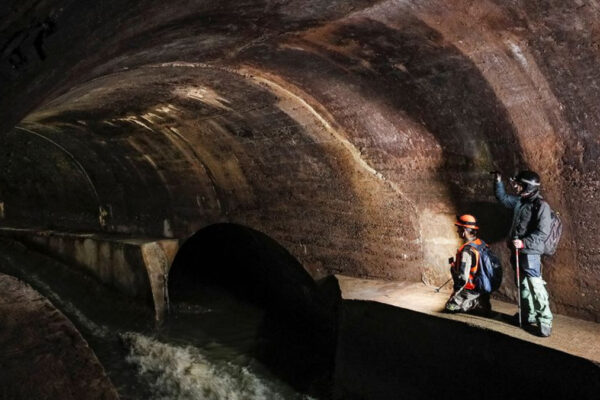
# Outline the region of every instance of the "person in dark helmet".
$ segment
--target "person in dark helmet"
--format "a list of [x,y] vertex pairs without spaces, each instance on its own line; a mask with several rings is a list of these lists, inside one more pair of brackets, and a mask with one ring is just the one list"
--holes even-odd
[[[510,195],[506,193],[500,172],[494,172],[495,178],[495,195],[498,201],[506,207],[513,210],[513,216],[511,228],[509,234],[510,241],[509,246],[514,249],[519,249],[518,255],[519,259],[520,291],[522,310],[521,317],[525,324],[526,329],[535,329],[540,336],[547,337],[551,335],[553,317],[549,304],[549,298],[541,272],[541,256],[544,252],[544,242],[550,232],[551,226],[551,208],[543,199],[540,193],[541,182],[538,174],[531,171],[521,171],[518,175],[510,180],[517,195]],[[514,251],[511,257],[511,263],[516,271],[516,259]]]
[[491,307],[489,294],[483,294],[478,292],[475,284],[475,277],[478,271],[479,265],[479,254],[473,245],[484,245],[483,241],[477,237],[479,228],[475,217],[468,214],[458,216],[455,225],[459,235],[464,241],[463,245],[459,248],[450,269],[454,285],[452,294],[445,306],[445,312],[465,312],[472,311],[487,315],[491,314]]

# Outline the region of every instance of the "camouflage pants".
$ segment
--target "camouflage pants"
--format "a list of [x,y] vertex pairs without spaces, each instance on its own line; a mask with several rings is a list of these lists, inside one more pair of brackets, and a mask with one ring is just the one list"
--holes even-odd
[[545,281],[540,277],[524,277],[521,281],[522,315],[523,320],[526,320],[530,323],[539,322],[537,323],[552,327],[553,316],[550,310],[548,293],[545,287]]
[[[553,318],[550,308],[549,301],[549,296],[545,286],[546,284],[541,275],[541,257],[537,255],[519,253],[520,274],[521,272],[520,292],[522,303],[522,319],[531,324],[536,322],[551,327]],[[511,261],[514,267],[514,255]]]

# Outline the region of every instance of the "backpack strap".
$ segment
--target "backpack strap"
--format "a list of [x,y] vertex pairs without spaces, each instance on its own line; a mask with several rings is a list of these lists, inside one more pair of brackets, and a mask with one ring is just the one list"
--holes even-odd
[[532,207],[535,212],[535,216],[536,214],[536,217],[539,212],[544,201],[544,199],[540,196],[536,198],[533,203],[533,207]]
[[543,197],[539,196],[534,200],[532,210],[532,218],[536,219],[539,224],[540,221],[538,215],[544,201]]
[[466,250],[471,252],[471,254],[475,256],[476,255],[480,252],[480,249],[481,245],[478,245],[472,242],[464,246],[463,251]]
[[473,257],[478,258],[479,254],[479,250],[477,246],[472,244],[469,244],[463,248],[463,251],[468,251]]
[[476,289],[475,281],[475,277],[478,273],[480,269],[480,246],[474,243],[470,243],[463,247],[462,251],[469,251],[472,257],[474,257],[474,262],[469,268],[469,274],[467,278],[467,283],[465,284],[465,288],[472,290]]

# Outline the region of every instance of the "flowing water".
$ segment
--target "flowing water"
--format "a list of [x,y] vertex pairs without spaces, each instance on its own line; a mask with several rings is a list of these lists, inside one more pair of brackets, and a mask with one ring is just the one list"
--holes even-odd
[[297,392],[279,379],[253,357],[254,349],[262,339],[264,311],[251,305],[241,302],[215,287],[205,287],[200,297],[192,304],[181,303],[173,305],[174,312],[160,328],[154,325],[151,307],[143,305],[122,296],[82,273],[70,269],[53,259],[37,254],[14,242],[0,241],[0,272],[20,277],[45,296],[76,325],[95,352],[118,391],[122,399],[226,399],[230,400],[275,399],[311,399],[307,396]]

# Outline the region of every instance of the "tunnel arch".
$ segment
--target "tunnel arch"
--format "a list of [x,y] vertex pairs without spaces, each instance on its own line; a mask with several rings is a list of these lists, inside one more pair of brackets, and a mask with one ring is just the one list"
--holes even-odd
[[264,233],[242,225],[230,223],[217,223],[201,229],[185,241],[176,255],[169,271],[168,280],[169,300],[175,302],[186,299],[193,302],[195,292],[203,284],[214,284],[222,287],[244,300],[249,301],[263,307],[279,307],[304,313],[314,304],[317,287],[315,282],[296,258],[291,255],[285,248]]
[[[39,227],[59,228],[66,225],[81,224],[82,228],[96,230],[99,225],[98,212],[101,205],[97,191],[87,172],[75,157],[63,147],[45,136],[33,131],[24,132],[18,129],[0,137],[3,155],[0,159],[0,166],[3,172],[0,178],[0,185],[5,186],[5,194],[2,200],[6,203],[5,221],[14,226],[26,227],[33,225]],[[27,193],[27,196],[20,196],[19,193]]]
[[[507,175],[524,166],[542,173],[545,195],[565,217],[565,237],[558,255],[547,261],[549,286],[557,291],[557,310],[597,320],[599,307],[597,247],[579,245],[583,236],[595,244],[598,233],[598,125],[598,6],[595,2],[474,1],[319,0],[271,1],[180,1],[139,0],[130,4],[109,0],[96,7],[61,0],[6,2],[16,14],[5,13],[0,28],[0,111],[0,134],[8,136],[15,126],[60,130],[47,136],[73,153],[90,174],[109,217],[103,233],[137,235],[187,237],[199,227],[215,221],[237,221],[270,233],[297,257],[313,277],[339,272],[364,277],[441,283],[447,278],[446,257],[456,244],[451,226],[456,212],[480,213],[493,241],[501,242],[502,232],[487,173],[491,167],[502,167]],[[215,112],[229,106],[212,98],[212,109],[189,103],[160,132],[142,117],[150,117],[143,105],[167,106],[175,97],[167,81],[188,83],[184,75],[194,75],[204,88],[221,85],[218,97],[228,100],[243,87],[225,71],[251,71],[245,82],[269,77],[312,107],[340,135],[336,140],[312,135],[315,126],[292,112],[300,108],[268,87],[243,93],[237,103],[248,105],[229,114]],[[50,186],[21,190],[15,177],[0,179],[5,221],[35,227],[49,222],[71,232],[97,229],[97,206],[88,193],[80,219],[72,215],[83,206]],[[137,73],[152,83],[132,97],[107,97],[83,112],[78,106],[117,87],[134,94]],[[56,29],[43,42],[43,58],[30,41],[39,33],[38,23],[50,17]],[[341,140],[348,142],[354,155],[376,173],[366,179],[339,149]],[[197,160],[182,155],[176,133],[192,144]],[[57,195],[66,207],[40,210],[45,198]],[[33,56],[23,65],[13,63],[15,53]],[[584,295],[571,291],[572,276],[582,276],[576,286]],[[23,207],[19,222],[11,219],[20,200]],[[253,107],[256,99],[267,99],[267,108]],[[79,185],[81,178],[71,174],[66,184]],[[19,170],[26,171],[29,163],[17,159]]]
[[[335,280],[327,279],[315,282],[299,261],[279,243],[264,233],[243,225],[231,223],[217,223],[202,228],[184,242],[174,259],[168,275],[168,291],[171,304],[171,316],[177,318],[180,311],[184,314],[196,306],[217,308],[223,320],[234,317],[241,306],[246,316],[258,315],[259,320],[254,331],[255,343],[249,352],[267,366],[274,373],[299,390],[313,394],[326,392],[331,382],[336,348],[338,309],[341,299],[339,286]],[[228,296],[224,296],[218,289],[224,289],[243,303],[232,302]],[[245,303],[250,303],[263,311],[257,314],[256,309],[247,309]],[[217,333],[213,340],[221,340]]]

